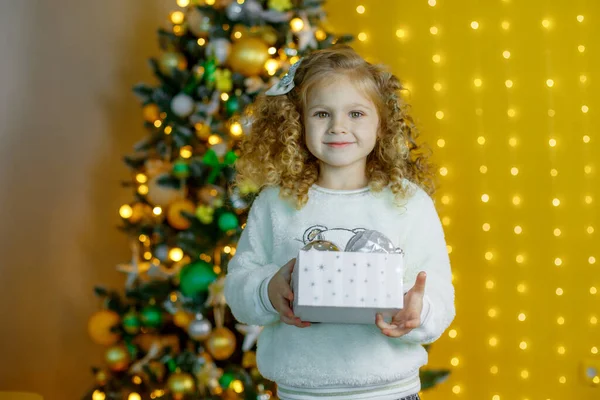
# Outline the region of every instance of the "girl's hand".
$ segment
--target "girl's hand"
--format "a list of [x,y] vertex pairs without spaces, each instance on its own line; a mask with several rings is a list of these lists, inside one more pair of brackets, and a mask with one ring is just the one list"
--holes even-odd
[[268,293],[269,299],[274,308],[279,312],[281,321],[287,324],[294,325],[301,328],[310,326],[310,322],[304,322],[294,315],[290,305],[294,297],[290,284],[292,273],[296,261],[296,257],[284,265],[273,277],[269,282],[268,287]]
[[426,279],[426,273],[422,271],[418,274],[415,285],[404,295],[404,308],[394,315],[390,324],[386,323],[380,313],[376,314],[376,325],[381,329],[382,333],[390,337],[400,337],[407,334],[412,330],[420,326],[421,322],[420,317],[423,307],[423,301]]

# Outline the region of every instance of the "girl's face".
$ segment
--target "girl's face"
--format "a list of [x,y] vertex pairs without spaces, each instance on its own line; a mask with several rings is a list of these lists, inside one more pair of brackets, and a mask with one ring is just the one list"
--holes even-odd
[[307,146],[310,152],[321,161],[321,173],[325,167],[339,172],[364,171],[367,157],[375,147],[379,125],[379,118],[375,104],[365,95],[357,89],[348,77],[342,76],[329,84],[316,86],[309,91],[304,116],[305,138]]

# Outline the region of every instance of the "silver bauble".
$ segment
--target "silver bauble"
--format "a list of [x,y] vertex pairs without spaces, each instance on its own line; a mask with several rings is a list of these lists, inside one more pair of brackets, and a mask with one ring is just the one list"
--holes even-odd
[[208,319],[203,318],[199,319],[197,318],[190,322],[188,329],[188,333],[192,339],[199,341],[206,340],[210,335],[212,331],[212,325]]

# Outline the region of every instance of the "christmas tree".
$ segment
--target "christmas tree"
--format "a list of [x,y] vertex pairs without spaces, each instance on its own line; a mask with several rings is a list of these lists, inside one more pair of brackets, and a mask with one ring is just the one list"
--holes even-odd
[[[88,325],[89,334],[96,343],[106,346],[104,367],[94,368],[95,382],[83,398],[96,400],[185,399],[275,399],[275,384],[263,378],[257,368],[253,348],[262,327],[237,324],[229,311],[223,294],[223,285],[229,259],[233,256],[257,188],[233,186],[236,159],[241,138],[248,133],[252,123],[251,114],[245,112],[258,93],[275,84],[294,62],[309,52],[353,40],[349,35],[335,36],[326,25],[322,0],[177,0],[178,9],[169,15],[169,29],[158,29],[161,54],[149,62],[158,83],[135,85],[134,91],[141,101],[143,118],[148,134],[124,160],[131,171],[131,180],[122,183],[134,192],[132,203],[121,206],[122,230],[130,240],[132,262],[116,267],[127,275],[125,292],[96,287],[96,294],[103,299],[103,308],[91,316]],[[448,371],[430,371],[429,379],[432,384]]]

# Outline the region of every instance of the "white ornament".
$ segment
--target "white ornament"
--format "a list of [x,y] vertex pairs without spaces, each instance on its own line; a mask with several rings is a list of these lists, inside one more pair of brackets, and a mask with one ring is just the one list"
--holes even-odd
[[212,54],[216,59],[218,64],[223,65],[226,61],[230,53],[231,47],[231,43],[228,39],[224,38],[218,38],[210,41],[206,48],[206,57],[210,57]]
[[189,116],[194,110],[195,104],[193,99],[189,95],[181,93],[172,98],[171,104],[171,108],[176,115],[183,118]]

